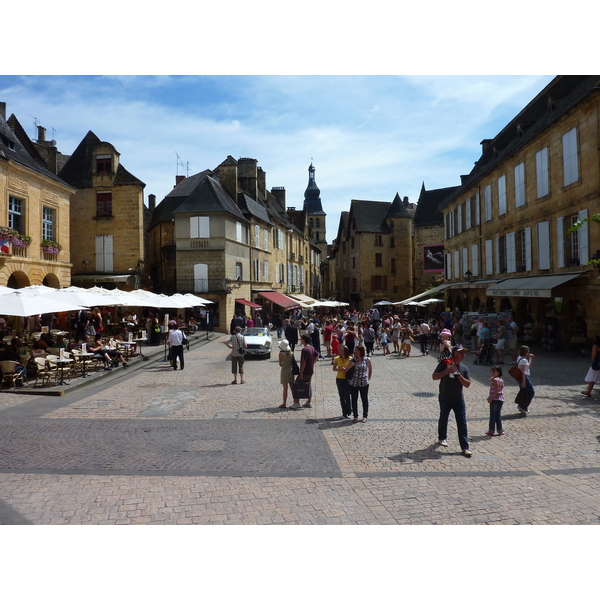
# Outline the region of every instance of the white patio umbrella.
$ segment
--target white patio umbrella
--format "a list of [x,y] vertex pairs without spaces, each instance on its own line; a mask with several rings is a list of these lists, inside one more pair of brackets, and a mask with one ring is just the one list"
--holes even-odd
[[50,293],[46,295],[49,298],[60,300],[69,301],[76,304],[80,304],[87,307],[112,305],[112,298],[107,295],[90,292],[88,289],[72,286],[67,288],[63,288]]
[[420,303],[426,305],[434,303],[443,303],[445,299],[441,299],[432,298],[425,300],[424,300]]
[[192,308],[196,305],[192,303],[190,299],[186,298],[184,295],[180,294],[172,294],[171,299],[180,303],[180,307],[183,308]]
[[190,293],[187,293],[182,295],[193,303],[193,306],[200,306],[214,303],[213,301],[207,300]]
[[49,287],[44,285],[33,285],[22,288],[17,289],[12,291],[17,291],[31,295],[44,295],[50,293],[57,292],[58,288]]
[[374,304],[373,306],[388,306],[393,305],[393,303],[389,301],[382,300]]
[[141,306],[136,298],[131,296],[130,292],[126,292],[117,289],[113,290],[108,290],[95,286],[89,289],[88,291],[102,296],[106,300],[103,305],[118,306]]
[[157,294],[145,290],[138,289],[129,293],[134,297],[139,298],[142,306],[156,308],[182,308],[181,303],[164,294]]
[[0,295],[0,314],[12,316],[28,317],[34,315],[58,312],[74,311],[86,308],[69,302],[49,298],[44,294],[40,295],[24,293],[19,290],[9,294]]
[[0,295],[9,294],[7,293],[12,293],[17,290],[14,289],[16,288],[11,288],[4,286],[0,286]]

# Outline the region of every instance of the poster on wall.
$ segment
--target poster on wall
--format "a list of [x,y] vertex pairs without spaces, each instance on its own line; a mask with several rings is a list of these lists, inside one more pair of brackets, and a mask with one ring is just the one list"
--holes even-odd
[[423,269],[424,273],[444,273],[444,245],[432,245],[430,246],[423,246]]

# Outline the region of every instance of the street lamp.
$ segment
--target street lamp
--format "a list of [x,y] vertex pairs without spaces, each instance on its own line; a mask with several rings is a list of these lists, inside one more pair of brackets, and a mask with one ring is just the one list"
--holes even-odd
[[470,284],[472,278],[472,274],[470,270],[467,270],[464,276]]

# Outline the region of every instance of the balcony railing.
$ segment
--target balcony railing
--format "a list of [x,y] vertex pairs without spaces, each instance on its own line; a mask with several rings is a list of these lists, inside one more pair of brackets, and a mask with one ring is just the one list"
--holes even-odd
[[190,293],[229,292],[231,291],[231,286],[228,286],[225,278],[201,278],[199,279],[187,278],[177,280],[177,288],[179,293]]
[[295,253],[294,252],[290,252],[289,255],[289,260],[291,261],[295,261],[296,257]]

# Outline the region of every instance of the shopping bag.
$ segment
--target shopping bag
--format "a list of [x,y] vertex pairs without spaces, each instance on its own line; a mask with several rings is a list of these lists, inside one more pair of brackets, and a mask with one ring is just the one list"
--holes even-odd
[[308,399],[310,394],[310,382],[295,382],[291,384],[292,392],[293,400]]

